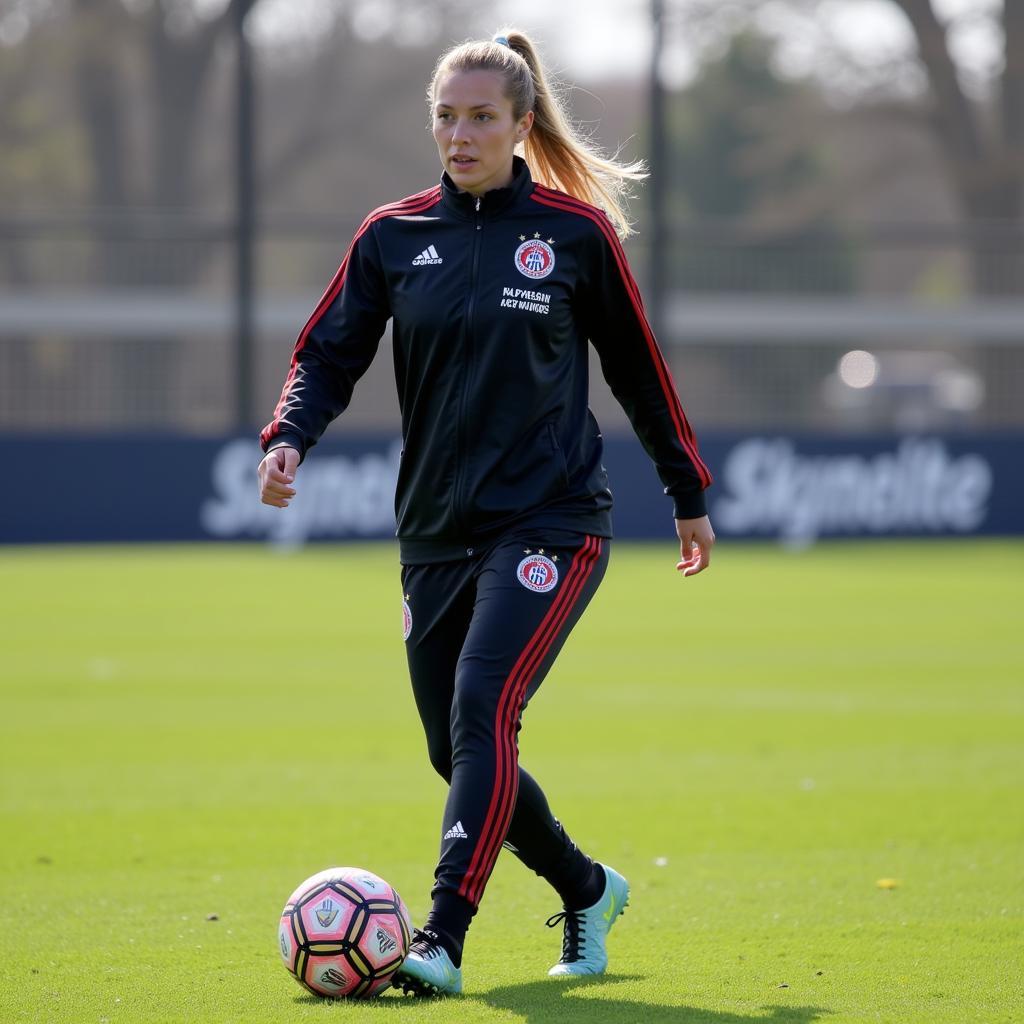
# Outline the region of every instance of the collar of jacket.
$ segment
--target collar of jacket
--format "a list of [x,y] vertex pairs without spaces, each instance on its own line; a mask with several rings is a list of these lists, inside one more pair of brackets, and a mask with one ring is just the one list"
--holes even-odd
[[[481,211],[490,216],[509,206],[521,197],[527,195],[533,186],[532,177],[528,166],[522,157],[513,156],[513,179],[508,186],[487,191],[483,196]],[[445,171],[441,177],[443,205],[455,215],[463,219],[472,220],[476,214],[476,196],[468,192],[459,190]]]

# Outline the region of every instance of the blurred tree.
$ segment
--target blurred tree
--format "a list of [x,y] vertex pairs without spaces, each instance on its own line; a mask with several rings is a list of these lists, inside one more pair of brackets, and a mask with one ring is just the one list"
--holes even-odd
[[[905,126],[917,127],[932,139],[934,159],[964,220],[993,226],[989,234],[979,229],[970,238],[977,290],[993,294],[1017,293],[1024,277],[1024,258],[1011,237],[1007,253],[991,251],[1000,245],[997,222],[1019,225],[1024,213],[1024,4],[1015,0],[981,0],[960,6],[943,20],[936,0],[880,0],[871,13],[874,19],[888,11],[896,37],[902,29],[906,37],[902,45],[870,44],[855,31],[866,5],[845,0],[823,4],[813,0],[779,0],[768,5],[761,0],[676,0],[673,9],[677,22],[685,27],[688,43],[704,51],[722,47],[724,40],[753,25],[776,41],[775,62],[789,77],[814,75],[832,95],[837,107],[858,105],[901,118]],[[890,155],[881,147],[876,158],[884,164]]]
[[84,162],[89,171],[86,204],[97,212],[98,269],[105,283],[123,285],[143,280],[151,284],[179,285],[196,279],[206,262],[202,251],[145,265],[135,258],[135,246],[118,244],[127,232],[136,233],[139,209],[178,216],[206,205],[196,187],[201,150],[197,142],[202,119],[210,114],[210,85],[219,44],[229,44],[231,25],[237,7],[249,4],[250,0],[231,0],[215,13],[201,18],[191,4],[177,0],[154,0],[150,3],[126,4],[116,0],[71,0],[69,14],[73,39],[73,82],[84,138]]
[[[128,6],[115,0],[72,0],[75,38],[75,86],[87,135],[92,176],[92,203],[103,210],[140,204],[180,211],[195,201],[196,139],[218,42],[228,36],[236,8],[249,5],[251,0],[230,0],[215,16],[200,18],[191,6],[178,0],[157,0],[149,4]],[[144,176],[129,177],[131,163],[124,159],[132,150],[128,137],[131,106],[144,102],[144,142],[148,151]]]
[[689,232],[694,244],[676,247],[682,262],[677,268],[677,283],[685,289],[836,291],[848,291],[854,286],[854,268],[849,245],[842,240],[834,220],[834,206],[812,200],[830,175],[819,141],[788,129],[794,122],[819,117],[823,104],[818,90],[809,84],[782,80],[771,68],[771,42],[747,29],[730,38],[723,54],[705,63],[693,83],[674,97],[670,105],[671,159],[675,215],[703,222],[727,220],[732,224],[710,224],[696,236]]
[[[946,26],[940,22],[929,0],[893,0],[909,21],[916,37],[918,56],[931,82],[930,101],[924,108],[927,124],[944,159],[945,171],[965,215],[977,221],[1000,220],[1020,222],[1024,213],[1024,5],[1018,0],[1006,0],[1001,14],[1003,70],[997,75],[992,103],[982,104],[971,100],[959,75]],[[972,243],[976,288],[986,294],[1017,294],[1024,279],[1024,257],[1017,241],[1017,250],[992,258],[991,243],[980,237]]]
[[1002,40],[1002,70],[995,78],[994,112],[969,97],[952,52],[949,32],[928,0],[893,0],[909,21],[916,37],[918,58],[926,70],[931,89],[924,112],[938,147],[944,155],[947,173],[965,212],[974,219],[998,218],[1018,221],[1024,213],[1024,5],[1017,0],[1007,0],[999,16],[994,10],[990,16],[1000,21]]
[[[266,0],[10,0],[0,8],[0,46],[9,51],[0,72],[5,101],[0,123],[6,151],[0,172],[0,195],[19,206],[34,194],[48,206],[90,210],[97,252],[91,264],[96,283],[181,286],[199,281],[219,247],[206,244],[170,246],[155,260],[151,257],[153,232],[175,236],[193,217],[230,212],[232,119],[232,24],[239,7],[288,19],[288,4]],[[333,125],[341,115],[355,123],[357,102],[336,103],[332,99],[363,97],[398,80],[407,89],[406,64],[381,59],[381,52],[392,52],[399,37],[408,50],[428,45],[464,18],[468,0],[393,0],[385,5],[362,0],[324,0],[308,33],[291,32],[288,47],[269,39],[259,72],[260,88],[272,95],[278,81],[301,81],[305,99],[277,112],[273,122],[260,118],[260,189],[284,189],[313,163],[346,142]],[[408,105],[421,124],[422,69],[414,62],[418,76]],[[40,104],[36,68],[47,68],[49,108]],[[52,115],[46,127],[12,151],[29,126],[38,127],[44,110]],[[34,188],[29,167],[45,167],[48,188]]]
[[[8,283],[28,287],[57,283],[79,288],[157,287],[176,291],[225,283],[230,279],[233,113],[233,18],[253,0],[9,0],[0,6],[0,156],[0,201],[6,209],[0,271]],[[262,39],[250,16],[246,27],[259,46],[259,190],[264,195],[297,191],[295,181],[310,181],[310,169],[340,151],[345,164],[319,210],[335,213],[338,195],[348,198],[353,180],[385,187],[388,173],[375,175],[370,162],[408,169],[409,135],[396,139],[386,116],[367,118],[365,100],[401,80],[411,125],[420,133],[425,122],[422,92],[429,59],[410,61],[395,50],[424,50],[464,12],[467,0],[396,0],[382,5],[363,0],[328,0],[314,9],[316,25],[297,32],[288,2],[260,0],[251,13],[275,12],[279,22]],[[60,365],[41,366],[42,350],[26,340],[16,345],[20,379],[66,380],[69,406],[81,404],[81,415],[93,415],[94,392],[70,384],[98,366],[109,388],[102,413],[105,422],[167,424],[183,414],[182,394],[191,402],[196,382],[221,394],[229,384],[206,344],[162,337],[139,344],[60,348]],[[309,275],[317,283],[331,272],[326,263]],[[289,103],[278,101],[278,86],[284,82]]]
[[[11,212],[29,207],[42,208],[50,196],[80,194],[84,185],[81,164],[76,158],[81,139],[67,105],[58,102],[47,82],[47,68],[39,64],[25,48],[9,46],[0,51],[0,94],[3,98],[0,108],[0,203]],[[9,243],[0,247],[0,273],[19,287],[31,282],[33,275],[32,259],[13,231]]]
[[[853,291],[856,281],[856,255],[836,223],[836,206],[818,201],[832,180],[820,139],[791,129],[793,123],[821,119],[824,102],[814,83],[783,80],[772,68],[772,42],[748,26],[723,40],[724,50],[706,57],[695,79],[669,99],[672,222],[677,226],[675,243],[671,249],[674,287],[687,293],[712,291],[805,293]],[[774,349],[770,361],[748,347],[728,346],[701,365],[700,357],[688,356],[687,378],[702,374],[723,375],[745,398],[744,414],[755,421],[777,415],[777,395],[792,394],[791,382],[806,373],[807,351],[799,347]],[[787,410],[791,414],[809,414],[817,398],[809,389],[800,398],[809,408]]]
[[771,44],[761,36],[747,30],[731,38],[724,53],[703,65],[696,80],[678,95],[678,102],[672,104],[673,166],[678,169],[678,195],[685,200],[690,213],[702,218],[747,218],[755,214],[765,195],[797,189],[814,175],[813,159],[807,150],[791,152],[776,166],[751,175],[744,156],[767,134],[776,131],[780,112],[790,112],[803,87],[779,79],[770,68]]

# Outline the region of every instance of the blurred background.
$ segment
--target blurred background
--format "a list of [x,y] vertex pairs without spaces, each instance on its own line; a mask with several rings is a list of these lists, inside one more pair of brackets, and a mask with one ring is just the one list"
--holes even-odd
[[[649,0],[480,3],[446,0],[2,0],[0,21],[0,426],[13,438],[14,470],[31,495],[0,515],[0,541],[389,536],[398,416],[387,336],[353,403],[305,466],[305,491],[285,515],[257,504],[255,433],[271,416],[295,339],[368,210],[434,184],[441,170],[428,127],[425,88],[438,55],[451,44],[514,24],[532,34],[563,83],[571,112],[607,150],[648,161],[653,172],[631,205],[638,233],[626,246],[687,411],[718,481],[711,513],[720,533],[807,542],[826,535],[1016,533],[1024,529],[1024,485],[1018,479],[1024,412],[1024,4],[986,0]],[[620,537],[663,535],[668,506],[625,419],[595,371],[592,405],[606,433]],[[115,472],[117,501],[97,464]]]

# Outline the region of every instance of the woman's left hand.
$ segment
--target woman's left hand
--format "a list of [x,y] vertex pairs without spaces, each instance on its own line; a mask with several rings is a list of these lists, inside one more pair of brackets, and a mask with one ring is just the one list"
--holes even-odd
[[680,554],[681,558],[676,568],[682,572],[684,577],[695,575],[709,566],[711,550],[716,540],[708,515],[706,515],[695,519],[676,519],[675,524],[680,543]]

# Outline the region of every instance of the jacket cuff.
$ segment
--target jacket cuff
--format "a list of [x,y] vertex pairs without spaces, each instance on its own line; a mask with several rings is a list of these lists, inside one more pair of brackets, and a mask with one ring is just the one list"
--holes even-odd
[[264,450],[266,454],[278,448],[285,447],[290,447],[296,449],[300,455],[300,465],[305,457],[305,449],[301,437],[296,434],[284,433],[276,434]]
[[704,490],[698,490],[679,495],[673,495],[674,519],[695,519],[707,515],[707,504]]

